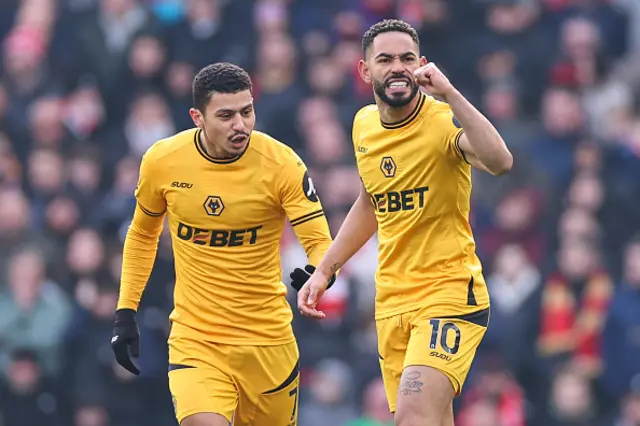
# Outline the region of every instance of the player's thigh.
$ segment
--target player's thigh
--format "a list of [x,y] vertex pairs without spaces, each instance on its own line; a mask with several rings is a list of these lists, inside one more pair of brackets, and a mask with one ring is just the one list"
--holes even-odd
[[[231,378],[225,373],[218,369],[210,367],[195,367],[171,364],[169,374],[169,386],[174,406],[176,417],[180,424],[191,416],[204,413],[211,413],[220,415],[230,423],[238,402],[238,392]],[[199,420],[189,420],[188,425]]]
[[427,419],[434,424],[446,424],[453,398],[460,393],[472,364],[477,349],[485,334],[490,311],[486,309],[475,313],[458,317],[430,318],[412,318],[412,330],[404,365],[404,369],[399,393],[396,415],[399,420],[399,426],[419,424]]
[[403,314],[382,319],[376,320],[376,326],[378,337],[378,348],[380,368],[390,412],[395,412],[398,391],[402,374],[405,356],[407,350],[409,339],[409,333],[403,326]]
[[404,366],[417,365],[429,366],[443,373],[449,380],[455,395],[459,395],[465,382],[478,348],[485,335],[489,319],[489,308],[472,313],[454,317],[431,318],[421,317],[412,319],[412,330]]
[[451,404],[455,395],[448,377],[440,371],[428,366],[420,365],[410,365],[405,368],[402,374],[396,405],[395,420],[396,426],[410,426],[427,425],[442,426],[446,416],[446,411]]
[[211,417],[213,413],[222,416],[230,423],[238,402],[238,391],[229,366],[232,359],[230,346],[183,337],[172,336],[169,340],[169,385],[177,421],[181,422],[191,416],[204,414],[193,418],[188,422],[195,422],[204,417]]
[[236,380],[240,389],[239,403],[234,417],[234,426],[292,426],[297,425],[299,397],[299,353],[296,341],[285,345],[247,348],[250,352],[247,357],[248,362],[246,367],[236,373]]
[[230,422],[228,421],[226,417],[219,414],[213,413],[198,413],[189,416],[185,418],[180,422],[180,426],[230,426]]
[[258,394],[256,403],[248,399],[241,399],[235,419],[234,426],[296,426],[298,419],[299,395],[299,373],[283,381],[281,385]]

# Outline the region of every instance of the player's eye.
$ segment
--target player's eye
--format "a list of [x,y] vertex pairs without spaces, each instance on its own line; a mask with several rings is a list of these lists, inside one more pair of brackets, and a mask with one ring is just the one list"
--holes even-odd
[[242,115],[246,117],[251,115],[252,111],[252,109],[247,109],[242,112]]
[[415,59],[413,56],[409,56],[411,57],[407,57],[403,58],[405,62],[409,62],[410,63],[416,60]]
[[389,63],[390,61],[390,59],[388,58],[382,58],[378,60],[378,63],[383,63],[381,64]]

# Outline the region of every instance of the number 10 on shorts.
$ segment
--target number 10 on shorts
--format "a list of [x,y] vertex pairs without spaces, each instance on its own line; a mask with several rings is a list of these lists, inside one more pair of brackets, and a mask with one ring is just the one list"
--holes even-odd
[[[443,322],[438,319],[431,319],[430,324],[432,329],[431,333],[430,346],[430,350],[436,350],[439,342],[440,347],[448,354],[455,355],[458,351],[460,346],[461,334],[460,328],[455,323],[449,322]],[[450,333],[455,333],[453,345],[449,344],[448,337]]]

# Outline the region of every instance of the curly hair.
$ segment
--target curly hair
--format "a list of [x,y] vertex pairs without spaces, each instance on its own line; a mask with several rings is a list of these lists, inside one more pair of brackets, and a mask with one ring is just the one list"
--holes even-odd
[[403,20],[395,19],[386,19],[371,26],[365,33],[362,39],[362,46],[364,55],[366,56],[368,50],[377,36],[383,33],[392,32],[401,32],[409,35],[418,46],[420,45],[418,33],[412,26]]
[[201,69],[194,78],[192,86],[193,104],[194,108],[203,111],[210,98],[214,92],[223,93],[237,93],[246,90],[252,90],[252,83],[249,74],[242,68],[236,65],[226,62],[219,62],[207,66]]

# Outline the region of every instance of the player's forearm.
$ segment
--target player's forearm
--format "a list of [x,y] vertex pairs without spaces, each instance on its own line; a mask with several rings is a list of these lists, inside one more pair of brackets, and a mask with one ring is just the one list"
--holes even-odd
[[322,216],[295,226],[293,228],[299,241],[303,247],[307,256],[309,263],[314,266],[318,264],[330,246],[332,242],[331,236],[326,218]]
[[133,220],[128,230],[124,244],[122,270],[119,298],[117,309],[137,309],[143,292],[151,273],[155,260],[158,244],[159,236],[162,230],[164,217],[152,217],[147,215],[137,207]]
[[373,207],[367,198],[361,194],[353,205],[343,223],[334,241],[328,250],[317,268],[318,271],[328,278],[330,277],[340,268],[373,236],[377,229],[377,223]]
[[445,99],[451,108],[455,116],[460,123],[466,135],[468,142],[471,147],[474,154],[477,158],[492,174],[497,175],[505,173],[511,169],[513,162],[513,158],[504,141],[497,130],[484,115],[473,106],[461,93],[454,89]]

